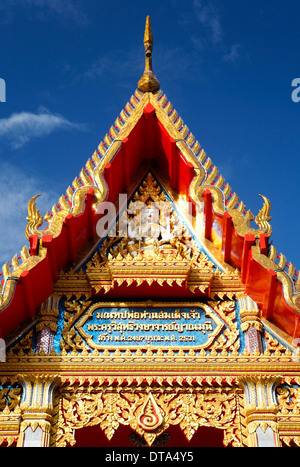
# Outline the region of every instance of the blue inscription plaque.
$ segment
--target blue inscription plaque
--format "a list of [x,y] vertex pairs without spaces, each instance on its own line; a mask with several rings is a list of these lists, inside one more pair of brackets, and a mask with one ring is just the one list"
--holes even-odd
[[139,306],[109,306],[97,303],[91,306],[76,324],[76,329],[89,346],[94,349],[129,347],[165,347],[180,348],[185,347],[199,349],[208,348],[222,330],[225,325],[218,315],[206,304],[187,304],[183,307],[163,304],[151,307]]

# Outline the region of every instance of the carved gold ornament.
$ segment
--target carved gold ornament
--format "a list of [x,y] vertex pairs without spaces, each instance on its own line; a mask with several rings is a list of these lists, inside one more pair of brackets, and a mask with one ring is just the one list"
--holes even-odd
[[28,216],[26,220],[28,221],[28,225],[26,227],[25,234],[27,239],[29,239],[29,236],[38,232],[39,226],[40,228],[43,223],[43,218],[40,214],[39,210],[37,209],[35,201],[40,196],[39,194],[33,197],[32,197],[28,204]]
[[[172,286],[174,284],[188,288],[192,293],[199,292],[205,295],[223,297],[228,293],[228,298],[232,298],[235,294],[243,291],[243,285],[238,274],[229,272],[222,273],[209,259],[205,252],[200,250],[187,228],[179,218],[172,204],[166,197],[152,174],[148,174],[134,195],[133,200],[121,216],[114,229],[103,242],[100,248],[86,266],[86,273],[85,286],[82,280],[82,291],[89,286],[93,293],[108,292],[115,287],[123,284],[139,286],[144,283]],[[64,286],[68,289],[71,278],[72,272],[65,276]]]
[[282,385],[277,388],[277,398],[279,407],[278,414],[279,431],[283,446],[293,446],[300,447],[300,378],[295,378],[293,379],[289,378],[290,382],[287,384]]
[[57,413],[54,417],[56,422],[52,430],[52,442],[57,446],[75,445],[75,431],[83,427],[99,425],[108,440],[112,439],[120,425],[128,425],[137,433],[144,438],[149,446],[153,445],[156,439],[172,425],[178,425],[183,432],[187,440],[191,440],[199,427],[204,426],[219,428],[224,431],[224,445],[241,446],[243,442],[241,433],[242,425],[241,413],[243,410],[242,399],[237,391],[230,388],[205,388],[185,389],[181,387],[155,387],[144,389],[140,387],[123,388],[119,387],[98,386],[79,386],[75,384],[61,389],[56,408]]
[[0,447],[6,446],[8,447],[17,445],[19,434],[19,430],[21,418],[21,410],[18,405],[14,410],[11,410],[6,406],[2,412],[0,410]]
[[146,432],[153,432],[157,430],[161,426],[163,422],[163,416],[160,409],[157,404],[151,392],[143,405],[141,409],[141,413],[138,415],[137,420],[138,425]]
[[270,235],[271,235],[272,231],[269,221],[272,219],[270,215],[271,209],[271,204],[269,200],[266,196],[260,195],[263,198],[264,202],[263,208],[261,209],[255,219],[255,223],[257,224],[259,228],[263,230]]

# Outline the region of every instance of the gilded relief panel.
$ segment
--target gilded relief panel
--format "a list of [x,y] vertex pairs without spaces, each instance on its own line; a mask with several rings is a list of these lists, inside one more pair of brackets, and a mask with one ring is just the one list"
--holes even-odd
[[52,444],[63,447],[75,445],[75,431],[83,427],[98,425],[109,441],[115,436],[120,425],[127,425],[144,440],[150,447],[171,426],[178,425],[189,442],[200,426],[214,427],[224,431],[224,446],[241,446],[247,442],[242,433],[244,415],[243,398],[239,390],[231,387],[224,388],[218,387],[187,387],[183,385],[166,386],[165,384],[147,386],[143,385],[143,378],[134,379],[131,385],[126,386],[116,383],[111,384],[106,380],[95,379],[88,384],[85,380],[67,381],[60,389],[55,408],[54,422],[52,430]]

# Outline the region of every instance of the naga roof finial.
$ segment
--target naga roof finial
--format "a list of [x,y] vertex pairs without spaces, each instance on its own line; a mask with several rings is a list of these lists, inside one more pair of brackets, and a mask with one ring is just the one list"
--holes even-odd
[[149,92],[156,93],[160,88],[160,84],[153,72],[152,67],[152,61],[153,39],[151,24],[150,18],[149,14],[146,19],[145,33],[144,36],[145,60],[145,69],[143,74],[141,78],[138,83],[138,90],[144,93]]

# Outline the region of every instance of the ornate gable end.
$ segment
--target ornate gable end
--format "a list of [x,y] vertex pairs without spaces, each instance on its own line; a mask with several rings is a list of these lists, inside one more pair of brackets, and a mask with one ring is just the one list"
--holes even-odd
[[[84,348],[100,350],[122,348],[132,345],[135,350],[154,348],[179,351],[191,345],[195,350],[208,349],[220,335],[223,347],[237,350],[240,346],[238,335],[234,300],[244,294],[244,287],[237,272],[228,269],[224,271],[221,265],[210,257],[202,243],[194,236],[193,229],[150,171],[122,211],[93,254],[77,272],[71,270],[61,274],[53,292],[64,297],[64,308],[68,324],[62,332],[64,350],[80,350]],[[70,311],[76,313],[69,323]],[[74,335],[70,341],[70,329]],[[226,303],[219,300],[226,298]],[[99,229],[105,224],[103,220]],[[225,337],[229,332],[230,338]],[[221,343],[216,347],[221,348]]]
[[[270,243],[271,230],[270,221],[270,201],[264,196],[262,210],[255,217],[231,189],[164,94],[160,91],[155,94],[150,92],[143,94],[137,90],[95,152],[56,205],[43,218],[35,205],[36,197],[29,201],[28,224],[26,231],[30,249],[26,247],[8,263],[3,266],[0,299],[0,335],[6,336],[23,322],[33,319],[39,306],[52,294],[60,270],[79,262],[84,250],[88,251],[98,240],[96,229],[104,202],[117,203],[120,193],[131,193],[142,170],[156,171],[178,204],[191,202],[194,229],[203,240],[208,250],[231,269],[240,271],[240,276],[248,295],[257,302],[264,317],[293,337],[300,337],[299,302],[299,275],[291,262],[287,265],[286,257],[277,254],[276,248]],[[44,221],[46,227],[41,229]]]
[[[99,294],[106,293],[108,297],[133,296],[137,294],[142,297],[159,296],[173,298],[177,296],[195,298],[193,294],[197,291],[201,296],[212,298],[216,297],[222,298],[227,294],[229,298],[244,291],[244,287],[240,279],[238,271],[234,271],[231,267],[212,259],[210,254],[201,241],[197,240],[192,225],[192,214],[189,219],[191,223],[181,213],[151,173],[149,172],[129,201],[128,206],[120,212],[118,219],[110,219],[113,226],[108,231],[103,230],[103,225],[108,224],[109,216],[104,216],[99,222],[97,228],[101,241],[95,253],[87,260],[78,274],[74,275],[73,271],[66,274],[61,274],[54,290],[66,290],[65,279],[70,286],[73,280],[78,284],[80,274],[82,282],[88,283],[92,294]],[[188,215],[192,203],[186,203],[185,211]],[[165,288],[159,293],[160,287],[164,284],[171,286],[169,290]],[[140,295],[135,287],[145,285]],[[151,290],[146,288],[153,285]],[[109,209],[114,206],[107,205]],[[132,285],[131,289],[127,288]]]
[[[279,337],[263,320],[258,306],[246,293],[239,271],[214,258],[203,242],[195,233],[191,212],[192,204],[178,206],[168,191],[152,172],[146,172],[126,204],[120,207],[118,215],[114,218],[107,216],[99,220],[97,231],[101,238],[89,255],[76,268],[72,267],[60,272],[51,297],[40,308],[35,327],[22,341],[24,350],[26,338],[29,348],[44,352],[51,347],[57,355],[94,355],[96,351],[107,363],[121,360],[125,362],[159,361],[163,357],[168,361],[194,361],[207,355],[217,359],[222,356],[234,361],[244,354],[290,354],[291,346],[283,334]],[[13,355],[19,347],[11,346]]]
[[[29,245],[3,267],[0,283],[0,446],[80,446],[80,433],[104,447],[112,447],[112,442],[143,446],[179,445],[178,438],[187,447],[192,439],[201,446],[203,430],[209,429],[210,441],[228,446],[267,446],[300,445],[300,379],[298,346],[300,337],[300,273],[271,245],[270,202],[264,195],[261,211],[255,217],[231,189],[161,90],[152,69],[153,36],[148,16],[145,34],[145,71],[134,94],[93,154],[51,211],[42,216],[36,206],[36,196],[29,202],[26,235]],[[102,429],[90,437],[94,427]]]
[[[267,198],[263,197],[263,207],[256,217],[245,206],[225,181],[164,94],[160,90],[157,94],[147,93],[143,94],[137,90],[95,152],[56,205],[43,217],[36,208],[36,197],[29,202],[28,226],[26,232],[30,248],[24,247],[19,255],[3,266],[0,299],[0,335],[6,336],[24,322],[33,319],[38,308],[53,292],[59,271],[79,262],[84,251],[88,251],[98,240],[96,227],[100,217],[99,211],[105,202],[117,203],[120,193],[132,192],[142,171],[156,171],[178,204],[192,202],[192,222],[195,230],[211,253],[232,270],[238,270],[246,291],[258,304],[263,316],[291,336],[297,338],[300,334],[299,305],[299,276],[291,261],[288,265],[284,255],[278,255],[275,247],[271,245],[270,204]],[[43,221],[47,226],[41,229]],[[256,227],[251,224],[255,219]]]

